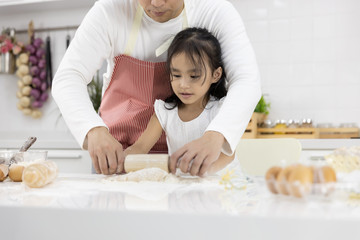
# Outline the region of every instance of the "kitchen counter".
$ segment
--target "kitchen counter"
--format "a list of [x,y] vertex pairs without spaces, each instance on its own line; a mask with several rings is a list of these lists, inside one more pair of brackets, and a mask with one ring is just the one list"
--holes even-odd
[[247,183],[237,183],[242,189],[226,190],[217,177],[204,180],[193,179],[182,182],[123,182],[109,181],[105,176],[86,174],[60,174],[54,183],[40,189],[30,189],[21,183],[7,182],[0,183],[1,239],[38,239],[187,239],[328,239],[352,239],[359,233],[360,211],[360,199],[349,199],[348,193],[340,192],[326,198],[311,197],[307,199],[298,199],[291,197],[273,195],[268,192],[262,179],[255,179]]

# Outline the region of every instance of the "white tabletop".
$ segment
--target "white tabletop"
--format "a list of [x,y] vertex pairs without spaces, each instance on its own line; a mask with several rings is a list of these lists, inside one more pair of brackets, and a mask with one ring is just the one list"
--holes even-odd
[[37,189],[28,188],[24,184],[7,181],[0,183],[0,230],[1,239],[48,239],[187,239],[346,239],[356,239],[355,235],[360,233],[360,199],[350,199],[347,191],[337,191],[330,197],[322,197],[312,196],[306,199],[300,199],[284,196],[273,195],[268,192],[263,181],[259,179],[241,186],[246,188],[227,190],[219,183],[219,179],[212,178],[208,180],[186,180],[180,183],[160,182],[111,182],[101,175],[60,174],[55,182],[43,188]]

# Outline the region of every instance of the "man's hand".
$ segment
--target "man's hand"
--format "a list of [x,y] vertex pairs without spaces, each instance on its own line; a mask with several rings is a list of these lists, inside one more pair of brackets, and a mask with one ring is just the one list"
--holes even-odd
[[[202,137],[191,142],[185,145],[181,148],[171,155],[169,167],[171,172],[175,174],[177,165],[184,173],[190,172],[191,175],[195,175],[202,176],[208,171],[213,163],[219,158],[221,151],[222,146],[224,142],[224,137],[220,132],[209,131],[204,133]],[[191,165],[189,164],[193,161]]]
[[106,127],[95,127],[88,132],[87,137],[87,144],[85,144],[85,148],[87,148],[92,159],[93,165],[97,173],[101,173],[107,175],[122,172],[124,167],[124,154],[122,146],[108,131]]

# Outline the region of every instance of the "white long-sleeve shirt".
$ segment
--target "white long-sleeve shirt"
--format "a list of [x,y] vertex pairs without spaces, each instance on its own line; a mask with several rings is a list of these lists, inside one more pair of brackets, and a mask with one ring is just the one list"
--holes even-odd
[[[104,60],[108,63],[107,72],[103,77],[104,84],[103,93],[109,84],[114,66],[114,57],[123,54],[129,35],[138,4],[138,0],[99,0],[90,10],[79,27],[69,47],[62,60],[53,80],[52,93],[68,126],[81,147],[89,130],[98,126],[106,126],[102,119],[94,110],[87,91],[87,86],[91,81],[97,70],[101,67]],[[253,49],[246,34],[242,20],[235,8],[228,2],[224,0],[184,0],[189,27],[199,27],[206,28],[217,37],[221,45],[225,70],[227,75],[228,89],[228,94],[218,114],[208,126],[207,131],[216,131],[222,133],[226,140],[223,146],[223,152],[227,154],[233,153],[248,123],[254,109],[261,95],[259,71]],[[174,35],[182,29],[182,14],[175,18],[163,23],[156,22],[144,13],[140,30],[132,56],[140,60],[158,62],[166,61],[166,52],[159,57],[155,57],[155,51],[165,40]]]

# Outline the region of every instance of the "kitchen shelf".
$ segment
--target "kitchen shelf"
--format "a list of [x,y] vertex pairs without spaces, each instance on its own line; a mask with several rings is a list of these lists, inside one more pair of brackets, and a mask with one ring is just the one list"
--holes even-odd
[[308,139],[314,139],[319,138],[319,132],[317,128],[258,128],[256,137],[259,138],[282,138],[286,137],[287,138]]
[[338,139],[341,138],[358,138],[359,136],[359,128],[319,128],[319,138],[323,139],[334,138]]

